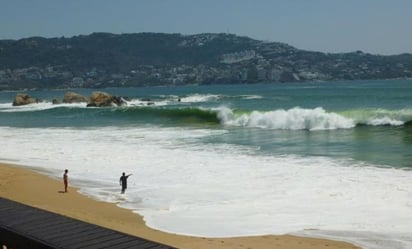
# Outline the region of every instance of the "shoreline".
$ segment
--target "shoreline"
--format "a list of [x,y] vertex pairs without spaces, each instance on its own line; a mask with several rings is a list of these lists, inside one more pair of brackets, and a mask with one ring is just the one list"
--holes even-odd
[[33,170],[22,166],[5,163],[0,163],[0,196],[9,199],[42,209],[87,222],[164,244],[179,248],[197,248],[201,249],[205,248],[249,248],[274,249],[278,248],[299,249],[360,249],[360,247],[355,246],[346,242],[323,239],[304,237],[300,237],[292,235],[273,235],[251,236],[227,238],[217,238],[199,237],[180,235],[164,232],[147,227],[142,216],[127,209],[120,208],[116,204],[99,201],[79,193],[77,188],[69,186],[68,193],[64,193],[63,181],[57,180]]

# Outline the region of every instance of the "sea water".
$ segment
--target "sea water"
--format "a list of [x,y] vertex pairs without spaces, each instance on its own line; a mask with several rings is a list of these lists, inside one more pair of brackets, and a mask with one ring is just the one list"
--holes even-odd
[[[83,104],[51,104],[52,99],[62,97],[66,91],[28,91],[31,96],[43,99],[41,103],[17,107],[11,106],[16,92],[0,92],[0,160],[27,166],[58,179],[62,177],[64,169],[69,169],[71,184],[79,188],[81,193],[96,199],[114,203],[142,215],[147,225],[153,228],[172,233],[210,237],[222,237],[273,234],[292,234],[344,240],[370,249],[412,248],[412,81],[393,80],[389,81],[360,81],[295,83],[247,85],[228,85],[100,89],[113,94],[128,97],[127,105],[122,107],[88,108]],[[130,173],[126,194],[120,195],[119,179],[122,172]],[[74,89],[74,91],[89,96],[93,89]]]

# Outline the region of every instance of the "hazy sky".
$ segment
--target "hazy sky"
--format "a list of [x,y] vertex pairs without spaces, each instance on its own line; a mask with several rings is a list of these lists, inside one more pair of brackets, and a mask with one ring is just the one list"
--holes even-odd
[[51,37],[70,36],[95,32],[127,33],[150,32],[177,33],[187,34],[228,32],[261,40],[284,42],[301,49],[329,52],[349,52],[357,50],[377,54],[387,54],[412,53],[412,0],[266,0],[104,0],[0,0],[0,39],[17,39],[35,36]]

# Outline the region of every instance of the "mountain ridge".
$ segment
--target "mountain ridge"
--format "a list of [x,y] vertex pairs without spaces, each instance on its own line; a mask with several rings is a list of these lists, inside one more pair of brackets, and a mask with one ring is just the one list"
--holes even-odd
[[57,38],[32,37],[15,40],[0,40],[0,90],[27,88],[97,87],[118,86],[167,85],[198,84],[240,83],[333,80],[412,78],[412,55],[407,53],[396,55],[376,55],[356,51],[348,53],[325,53],[298,49],[285,43],[261,41],[247,37],[224,33],[206,33],[190,35],[159,33],[141,33],[119,34],[97,32],[89,35],[80,35],[67,38],[63,37]]

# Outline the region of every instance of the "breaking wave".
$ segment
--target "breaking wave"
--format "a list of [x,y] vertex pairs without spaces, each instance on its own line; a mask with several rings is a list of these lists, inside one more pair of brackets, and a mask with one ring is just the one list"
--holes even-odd
[[373,126],[396,126],[409,125],[412,121],[412,109],[393,110],[377,109],[359,109],[340,112],[328,112],[320,107],[312,109],[307,109],[297,107],[287,110],[281,109],[263,112],[259,111],[245,112],[232,110],[228,108],[223,108],[219,109],[218,115],[223,124],[228,125],[248,127],[254,127],[272,129],[295,130],[324,130],[347,129],[362,125]]
[[245,113],[233,111],[227,108],[220,109],[218,116],[222,120],[223,124],[227,125],[249,127],[265,128],[270,129],[297,130],[321,130],[344,129],[352,128],[356,125],[352,120],[339,115],[335,113],[327,113],[323,108],[308,109],[304,109],[296,107],[288,110],[283,110],[283,109],[272,111],[263,112],[259,111],[253,111],[249,113]]
[[[13,115],[25,115],[25,117],[35,116],[45,118],[49,115],[56,117],[68,116],[75,117],[79,119],[86,119],[92,117],[107,118],[110,120],[127,120],[128,122],[139,121],[139,122],[156,123],[165,121],[169,124],[210,124],[230,126],[282,130],[325,130],[348,129],[358,126],[397,126],[410,125],[412,121],[412,109],[391,110],[383,109],[357,109],[335,112],[329,112],[321,107],[310,109],[297,107],[289,109],[280,109],[269,111],[265,111],[255,110],[251,111],[236,109],[232,109],[227,107],[211,108],[193,107],[158,105],[149,106],[145,105],[140,106],[136,105],[132,105],[120,107],[96,108],[86,108],[84,104],[75,104],[53,105],[50,103],[41,103],[19,107],[13,107],[10,105],[1,104],[0,108],[0,112],[5,113],[16,113]],[[207,96],[207,98],[212,98],[212,96]]]

